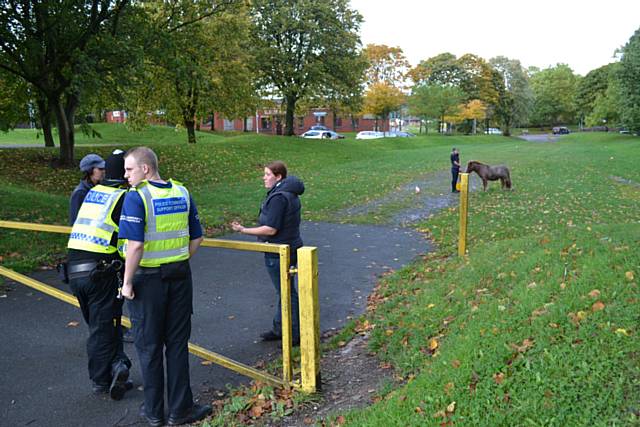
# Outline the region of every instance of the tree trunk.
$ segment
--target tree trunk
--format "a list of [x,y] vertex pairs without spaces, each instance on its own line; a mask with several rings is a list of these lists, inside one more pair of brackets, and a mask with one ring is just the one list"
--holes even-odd
[[58,131],[59,135],[60,155],[60,164],[63,166],[72,166],[74,159],[74,146],[73,123],[73,117],[67,117],[67,111],[63,106],[59,95],[57,98],[49,98],[50,105],[56,117]]
[[201,130],[201,120],[198,120],[196,124],[196,130],[199,131]]
[[337,127],[337,113],[334,109],[334,111],[332,111],[333,116],[332,119],[333,130],[336,131]]
[[291,136],[295,135],[294,130],[294,115],[296,102],[297,100],[295,96],[290,95],[285,97],[286,103],[285,128],[285,136]]
[[37,102],[38,112],[40,124],[42,128],[45,143],[45,147],[54,147],[54,141],[52,131],[51,109],[50,109],[46,99],[38,97]]
[[243,132],[248,132],[247,124],[248,118],[245,116],[243,119]]
[[215,112],[212,112],[211,114],[212,118],[211,123],[211,130],[212,132],[215,131]]
[[195,120],[191,119],[193,120],[184,120],[184,125],[187,131],[188,139],[188,143],[191,144],[195,144],[196,142],[195,127]]

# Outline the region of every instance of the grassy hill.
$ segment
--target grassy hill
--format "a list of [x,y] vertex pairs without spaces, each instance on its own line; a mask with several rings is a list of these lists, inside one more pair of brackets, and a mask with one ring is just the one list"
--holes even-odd
[[[203,133],[197,145],[190,146],[173,129],[157,127],[135,135],[118,126],[103,126],[103,144],[152,145],[160,157],[161,176],[183,181],[192,191],[210,235],[220,231],[231,219],[253,220],[264,191],[261,185],[262,164],[280,158],[305,182],[304,220],[332,220],[334,210],[364,203],[422,175],[448,169],[451,146],[459,147],[463,163],[471,159],[510,165],[515,191],[502,193],[494,183],[488,191],[470,194],[468,257],[456,257],[458,209],[449,209],[416,226],[438,243],[437,251],[383,280],[371,301],[374,310],[350,326],[351,330],[371,333],[372,350],[396,369],[398,381],[387,386],[379,401],[367,409],[345,414],[348,425],[568,425],[637,425],[640,421],[640,352],[639,327],[640,223],[640,139],[624,135],[572,134],[555,143],[531,143],[501,136],[445,137],[434,135],[409,139],[323,141],[241,134],[227,137]],[[76,170],[53,169],[48,165],[58,149],[28,149],[16,150],[0,149],[1,219],[66,224],[68,196],[81,174]],[[24,270],[48,262],[63,252],[65,238],[38,233],[3,231],[0,235],[0,253],[3,265]],[[93,151],[106,156],[114,146],[81,146],[77,148],[76,158]],[[10,134],[0,137],[0,144],[12,138]]]

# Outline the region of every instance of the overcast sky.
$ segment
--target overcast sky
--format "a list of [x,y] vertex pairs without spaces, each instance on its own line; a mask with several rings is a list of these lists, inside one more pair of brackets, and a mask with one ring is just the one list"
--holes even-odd
[[590,71],[615,60],[613,56],[616,49],[623,46],[640,26],[640,0],[539,0],[533,1],[509,0],[351,0],[351,5],[363,15],[365,21],[360,29],[363,45],[370,43],[401,47],[413,67],[420,61],[444,52],[449,52],[459,56],[471,52],[486,59],[500,55],[519,60],[525,67],[534,66],[545,68],[560,63],[566,63],[578,74],[584,75]]

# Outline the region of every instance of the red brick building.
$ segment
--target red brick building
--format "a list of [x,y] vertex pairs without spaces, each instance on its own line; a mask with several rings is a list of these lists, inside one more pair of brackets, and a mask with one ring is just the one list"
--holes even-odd
[[[257,110],[255,115],[244,119],[234,119],[228,120],[218,113],[214,113],[213,122],[213,131],[243,131],[277,135],[284,134],[286,125],[284,112],[277,108]],[[294,118],[294,133],[298,135],[303,133],[314,125],[323,125],[338,132],[357,132],[365,130],[374,130],[376,126],[376,120],[373,116],[365,115],[357,118],[343,117],[338,116],[334,122],[334,113],[326,109],[312,109],[304,116],[298,116]],[[121,123],[126,121],[126,111],[108,111],[105,116],[106,123]],[[200,121],[200,130],[211,130],[212,117]],[[379,130],[388,130],[389,124],[383,125],[382,120],[377,120]]]

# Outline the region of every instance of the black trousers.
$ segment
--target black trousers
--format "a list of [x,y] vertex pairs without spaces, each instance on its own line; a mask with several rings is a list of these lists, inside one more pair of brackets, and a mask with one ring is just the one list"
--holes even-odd
[[[193,407],[193,399],[190,384],[188,346],[191,330],[192,300],[192,284],[191,273],[188,261],[164,265],[149,274],[135,274],[133,282],[135,297],[129,301],[129,310],[131,317],[135,342],[143,378],[145,411],[147,416],[157,418],[164,418],[164,360],[166,357],[166,371],[167,399],[170,416],[182,417]],[[140,267],[138,273],[149,270]]]
[[456,191],[456,184],[458,180],[459,172],[459,168],[451,168],[452,180],[452,191]]
[[115,274],[100,276],[94,275],[93,279],[88,273],[75,278],[70,278],[70,288],[78,300],[84,318],[89,328],[89,337],[87,341],[88,367],[90,379],[95,383],[101,385],[107,385],[111,383],[112,375],[112,370],[117,364],[124,363],[130,369],[131,363],[124,351],[122,337],[122,328],[119,323],[122,313],[122,300],[116,299],[118,282]]

